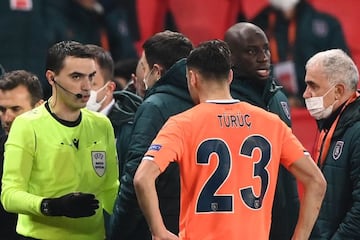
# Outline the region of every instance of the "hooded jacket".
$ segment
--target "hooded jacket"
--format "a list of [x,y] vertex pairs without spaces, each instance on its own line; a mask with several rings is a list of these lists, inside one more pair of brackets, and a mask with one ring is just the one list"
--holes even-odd
[[[291,239],[298,218],[299,202],[296,182],[293,176],[282,166],[280,166],[277,184],[272,211],[272,221],[269,239],[278,240],[284,240]],[[231,84],[231,95],[235,98],[259,107],[276,114],[290,127],[291,123],[290,112],[287,98],[282,91],[282,87],[277,85],[272,77],[268,79],[264,88],[255,87],[251,79],[235,76]]]
[[[145,220],[138,205],[133,183],[133,179],[137,168],[143,156],[161,128],[169,117],[184,111],[193,106],[193,103],[188,91],[186,76],[186,60],[182,59],[173,65],[155,84],[145,95],[143,103],[139,107],[135,115],[131,137],[124,170],[121,180],[120,191],[115,203],[114,214],[111,221],[111,239],[135,240],[137,239],[142,240],[151,239],[151,235]],[[171,163],[168,167],[166,171],[161,174],[156,181],[156,185],[159,201],[160,210],[165,224],[168,229],[177,235],[179,227],[180,185],[179,169],[177,163]]]
[[332,240],[355,239],[360,239],[360,145],[360,98],[358,97],[355,101],[348,105],[341,114],[330,142],[330,146],[321,169],[327,182],[327,190],[320,210],[319,215],[312,232],[310,239],[315,240],[331,239]]

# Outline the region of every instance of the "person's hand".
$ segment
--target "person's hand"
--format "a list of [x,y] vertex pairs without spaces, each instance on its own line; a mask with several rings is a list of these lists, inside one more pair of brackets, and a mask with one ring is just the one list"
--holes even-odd
[[160,234],[156,236],[154,235],[152,236],[152,240],[179,240],[179,237],[176,235],[167,230],[165,231]]
[[88,193],[82,193],[76,192],[78,193],[70,193],[60,197],[56,198],[47,198],[42,200],[41,207],[41,211],[44,215],[49,216],[64,216],[72,218],[88,217],[95,214],[95,210],[99,208],[99,201],[95,197],[95,195]]

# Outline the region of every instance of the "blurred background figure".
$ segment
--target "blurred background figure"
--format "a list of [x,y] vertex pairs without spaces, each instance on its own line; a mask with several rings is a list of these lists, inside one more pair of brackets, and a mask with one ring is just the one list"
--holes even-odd
[[301,96],[305,89],[305,84],[303,80],[305,75],[304,67],[307,60],[317,52],[333,48],[339,48],[349,52],[340,22],[335,18],[328,14],[318,11],[305,0],[269,0],[269,6],[264,9],[251,21],[264,30],[269,39],[271,55],[271,60],[274,67],[274,72],[278,81],[285,89],[291,99],[290,103],[294,106],[304,106]]
[[121,1],[109,0],[105,1],[91,0],[66,0],[57,2],[55,8],[53,8],[54,20],[51,21],[53,32],[53,37],[55,41],[60,40],[73,40],[87,44],[95,44],[100,46],[111,53],[114,61],[127,58],[138,57],[132,42],[134,42],[137,29],[129,27],[130,20],[130,12],[131,1]]
[[1,44],[0,49],[0,61],[7,71],[22,69],[30,71],[39,76],[44,92],[44,98],[47,99],[51,94],[51,90],[50,86],[44,77],[45,67],[44,68],[47,49],[56,42],[64,40],[74,40],[86,44],[94,44],[102,46],[105,50],[109,51],[115,61],[123,59],[138,57],[134,44],[138,37],[137,20],[136,16],[135,1],[129,0],[118,1],[113,0],[12,0],[10,1],[0,1],[0,40]]
[[[47,22],[49,18],[47,14],[51,1],[43,0],[30,0],[22,1],[0,1],[0,43],[0,62],[7,71],[22,69],[32,72],[38,76],[43,76],[45,71],[45,58],[50,38],[48,33]],[[44,88],[44,92],[50,92],[50,87],[45,78],[39,78]]]

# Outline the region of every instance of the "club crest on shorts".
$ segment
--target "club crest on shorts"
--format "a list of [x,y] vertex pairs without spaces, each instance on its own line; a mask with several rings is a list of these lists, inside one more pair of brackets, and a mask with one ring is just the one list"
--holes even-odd
[[334,160],[337,160],[340,156],[342,152],[344,143],[343,141],[337,141],[333,150],[333,154],[332,155]]
[[106,155],[105,151],[93,151],[91,152],[92,158],[92,164],[95,171],[98,176],[101,177],[104,175],[106,167]]

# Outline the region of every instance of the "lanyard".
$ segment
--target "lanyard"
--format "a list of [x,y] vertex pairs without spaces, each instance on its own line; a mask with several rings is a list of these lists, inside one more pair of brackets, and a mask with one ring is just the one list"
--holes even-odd
[[353,94],[353,95],[345,104],[328,131],[326,128],[321,131],[317,142],[317,146],[316,150],[314,154],[314,159],[317,164],[320,168],[323,166],[324,162],[330,147],[331,140],[338,122],[341,115],[345,108],[351,103],[357,99],[360,95],[357,91],[356,93]]
[[[268,19],[269,25],[268,29],[267,34],[269,38],[269,45],[272,58],[272,63],[277,63],[280,61],[278,49],[278,45],[275,34],[276,16],[275,12],[271,12]],[[295,18],[292,18],[289,23],[288,28],[288,43],[287,56],[287,60],[291,60],[293,58],[293,54],[292,54],[295,42],[296,36],[296,30],[297,26],[296,25]]]

